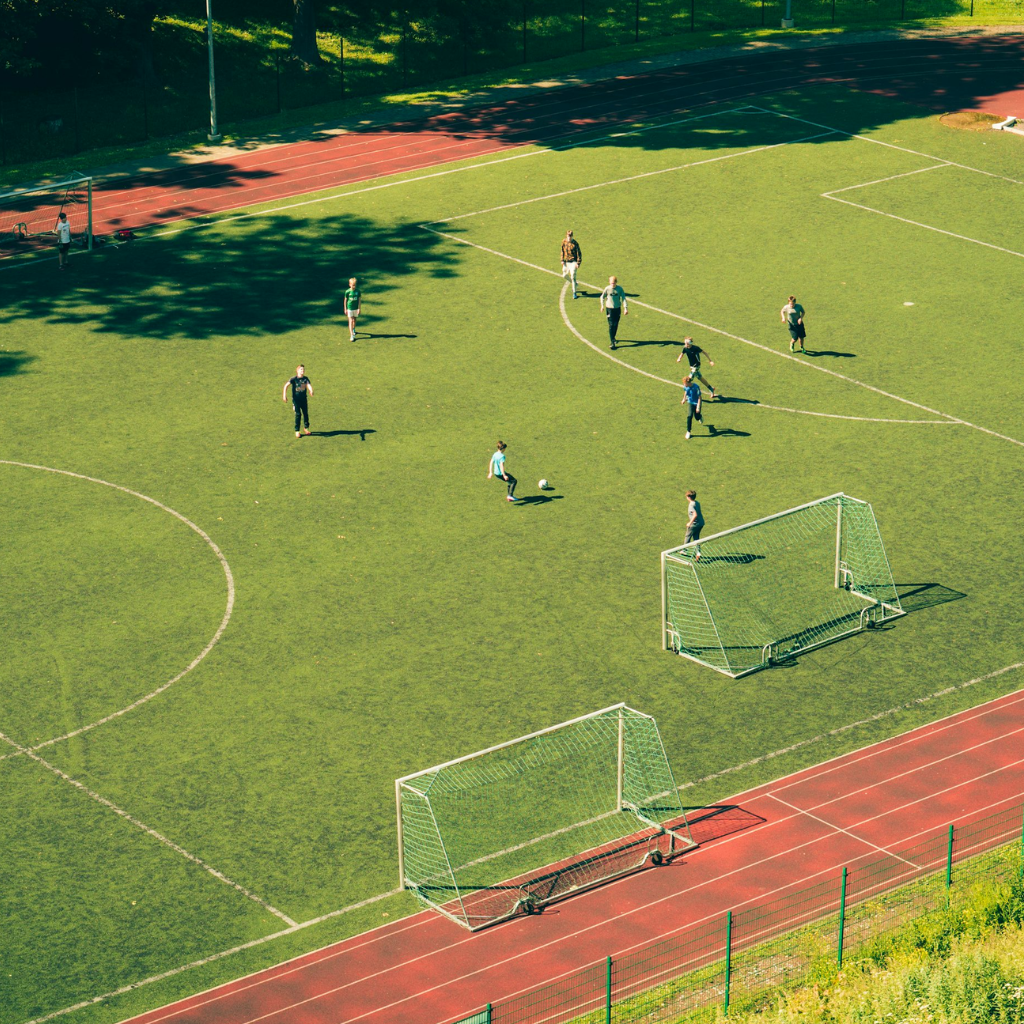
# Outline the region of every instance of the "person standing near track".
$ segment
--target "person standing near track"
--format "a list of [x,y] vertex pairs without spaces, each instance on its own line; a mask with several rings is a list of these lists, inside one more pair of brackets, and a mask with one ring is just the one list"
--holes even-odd
[[582,262],[582,255],[580,247],[573,235],[573,231],[569,228],[561,245],[562,277],[570,280],[573,293],[573,299],[577,299],[577,272]]
[[691,379],[700,381],[706,384],[709,388],[712,400],[716,397],[716,392],[713,386],[700,374],[701,356],[707,356],[709,365],[713,367],[714,362],[706,351],[694,344],[692,337],[685,337],[682,349],[677,359],[678,364],[684,357],[688,360],[689,368],[689,375]]
[[351,277],[348,283],[349,287],[344,294],[344,306],[348,321],[351,343],[356,341],[356,325],[357,319],[361,312],[361,292],[357,286],[357,278]]
[[804,308],[797,303],[795,295],[790,295],[787,303],[780,311],[781,320],[788,328],[790,335],[790,351],[793,353],[795,344],[799,342],[801,352],[805,352],[804,344],[806,336],[804,324]]
[[507,446],[504,441],[498,440],[496,451],[491,457],[487,478],[491,480],[492,477],[500,479],[507,484],[507,501],[514,502],[520,500],[513,496],[518,480],[508,472],[506,465],[506,458],[505,453]]
[[305,374],[304,367],[301,363],[296,369],[296,375],[288,380],[285,384],[283,390],[282,400],[287,402],[287,392],[290,385],[292,392],[292,402],[295,415],[295,437],[300,439],[300,423],[304,421],[304,434],[310,435],[307,395],[313,396],[313,387],[309,379]]
[[[701,507],[694,490],[687,490],[686,495],[688,502],[688,518],[684,540],[684,544],[699,540],[700,534],[704,524]],[[700,549],[699,544],[694,550],[694,561],[700,561]]]
[[58,260],[58,269],[62,270],[66,268],[71,241],[71,232],[66,213],[61,210],[53,232],[57,238]]
[[687,376],[684,380],[684,396],[681,403],[688,407],[687,422],[685,438],[690,439],[694,419],[702,423],[702,413],[701,408],[702,402],[700,386],[693,380],[691,376]]
[[613,275],[609,279],[609,284],[602,292],[600,298],[601,307],[607,318],[611,349],[615,350],[617,346],[616,337],[621,315],[628,315],[628,306],[624,290],[617,282],[617,277]]

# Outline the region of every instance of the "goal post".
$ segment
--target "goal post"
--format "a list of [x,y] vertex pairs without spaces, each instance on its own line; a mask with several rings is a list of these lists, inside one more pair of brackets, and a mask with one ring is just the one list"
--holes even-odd
[[662,647],[735,678],[904,614],[871,504],[840,492],[661,553]]
[[65,212],[71,230],[72,242],[85,250],[91,250],[94,244],[93,221],[93,179],[86,175],[75,174],[61,180],[37,183],[0,193],[0,259],[23,253],[40,253],[55,246],[56,240],[53,232],[61,212]]
[[395,783],[400,885],[431,907],[470,930],[482,928],[648,865],[658,864],[695,845],[656,722],[651,716],[618,704],[398,779]]

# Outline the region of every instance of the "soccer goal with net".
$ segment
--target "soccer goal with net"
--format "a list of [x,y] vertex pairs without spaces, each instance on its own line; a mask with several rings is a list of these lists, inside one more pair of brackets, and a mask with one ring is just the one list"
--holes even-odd
[[663,647],[735,678],[904,614],[871,504],[840,493],[666,551],[661,554]]
[[651,864],[660,863],[695,845],[655,719],[619,704],[396,780],[400,884],[433,908],[473,931]]
[[84,175],[75,175],[55,182],[41,183],[0,193],[0,258],[27,252],[40,252],[55,246],[54,228],[62,211],[66,214],[70,226],[73,243],[85,249],[93,249],[92,178]]

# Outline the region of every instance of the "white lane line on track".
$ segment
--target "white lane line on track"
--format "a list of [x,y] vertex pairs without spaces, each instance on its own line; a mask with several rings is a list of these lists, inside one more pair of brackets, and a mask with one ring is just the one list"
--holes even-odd
[[[799,844],[785,851],[780,851],[755,862],[747,864],[696,884],[688,888],[661,898],[651,903],[605,919],[585,928],[581,929],[570,936],[564,936],[507,958],[506,960],[470,971],[458,977],[427,988],[383,1006],[353,1017],[346,1018],[339,1024],[352,1024],[367,1017],[382,1013],[403,1004],[421,997],[447,985],[456,983],[486,972],[494,968],[532,954],[551,945],[564,941],[568,938],[575,938],[584,933],[603,926],[611,921],[626,917],[636,912],[678,897],[684,894],[717,882],[772,861],[833,837],[837,833],[833,831],[827,834]],[[854,823],[850,828],[856,828],[869,823],[897,810],[902,810],[917,803],[932,799],[941,794],[987,777],[995,773],[990,772],[975,779],[969,780],[909,802],[901,806]],[[256,1024],[276,1015],[306,1004],[324,996],[333,994],[360,983],[363,979],[358,979],[321,994],[261,1016],[248,1019],[240,1024]],[[795,884],[805,884],[808,879],[835,869],[835,864],[827,868],[782,887],[780,889],[790,888]],[[858,857],[850,858],[844,858],[844,863],[849,864],[865,858],[871,854],[865,853]],[[764,827],[784,822],[803,815],[802,813],[788,816]],[[760,894],[752,899],[762,899],[773,893]],[[690,922],[684,927],[691,927],[699,922]],[[580,968],[574,968],[569,973],[573,973]],[[999,803],[1004,803],[1007,798],[1004,797]],[[524,992],[536,986],[528,986]],[[885,851],[886,855],[891,855],[891,851]],[[512,996],[503,996],[504,1000]],[[424,957],[416,957],[418,961]],[[1018,763],[1024,763],[1022,758]]]
[[188,851],[87,786],[43,758],[33,750],[17,743],[0,732],[0,738],[18,749],[21,754],[34,761],[96,802],[167,847],[203,869],[219,881],[234,889],[290,926],[294,926],[296,922],[257,895],[233,880],[202,859]]
[[[755,401],[734,403],[742,407],[749,407],[825,418],[877,423],[955,426],[959,425],[947,419],[915,420],[888,418],[877,418],[820,412],[772,405]],[[562,318],[569,330],[581,341],[600,355],[621,366],[648,378],[682,389],[682,383],[664,378],[643,370],[618,358],[589,340],[574,326],[568,315],[566,307],[566,297],[569,287],[567,282],[563,287],[559,301]]]
[[[91,998],[87,1000],[51,1013],[43,1017],[33,1019],[25,1024],[42,1024],[71,1012],[97,1004],[147,985],[172,977],[194,968],[198,968],[235,954],[264,944],[361,907],[398,894],[401,890],[392,890],[348,907],[329,913],[323,916],[248,942],[140,980],[117,989]],[[306,958],[314,957],[318,953],[326,953],[323,957],[298,965],[287,973],[296,973],[309,967],[314,967],[327,960],[344,955],[352,949],[371,944],[383,937],[379,933],[394,926],[389,924],[376,927],[365,934],[374,936],[354,947],[347,944],[346,940],[330,943],[319,949],[298,955],[290,960],[283,961],[275,967]],[[967,717],[965,711],[958,711],[911,730],[903,735],[903,739],[899,746],[931,735],[926,731],[943,722],[949,723],[942,728],[953,728],[962,721],[980,717],[998,710],[1006,705],[999,702],[1006,700],[1004,696],[993,699],[977,708],[966,709],[976,713]],[[1006,672],[1024,667],[1024,663],[1018,663],[969,681],[908,703],[858,723],[852,724],[780,752],[784,753],[824,738],[828,735],[837,734],[859,725],[868,723],[887,714],[908,708],[919,702],[923,702],[953,693],[960,689],[1003,674]],[[236,991],[245,991],[276,979],[266,975],[275,968],[260,968],[231,982],[215,984],[208,989],[195,995],[200,996],[214,993],[250,978],[258,979],[240,989],[232,989],[221,996],[216,995],[196,1005],[205,1005],[230,996]],[[843,766],[840,762],[852,753],[863,753],[865,758],[892,750],[892,739],[874,742],[858,751],[847,752],[830,759],[817,766],[836,765],[826,771],[836,770]],[[428,911],[422,911],[406,919],[407,923],[399,932],[426,925],[445,923],[438,916]],[[797,815],[788,816],[736,835],[721,840],[712,847],[701,848],[688,855],[692,857],[700,853],[704,849],[715,849],[744,837],[751,832],[766,828],[794,819]],[[834,865],[783,886],[769,894],[760,894],[736,905],[741,907],[749,903],[798,884],[803,884],[819,875],[834,870]],[[685,789],[697,782],[710,780],[740,769],[760,763],[765,758],[754,760],[689,784],[685,784],[679,788]],[[735,802],[752,793],[751,800],[767,795],[760,786],[742,792],[730,798],[730,802]],[[977,814],[1007,802],[1012,797],[1002,797],[1001,799],[976,809]],[[687,924],[664,934],[661,938],[666,938],[685,928],[709,919],[715,914]],[[584,892],[575,899],[580,903],[600,893]],[[804,773],[808,769],[799,769],[794,772],[780,778],[777,783]],[[925,829],[905,838],[908,843],[929,831]],[[178,1009],[157,1019],[161,1021],[172,1018],[183,1010]],[[642,910],[665,900],[661,899],[634,910]],[[1017,701],[1024,700],[1024,689],[1015,694]],[[865,853],[859,857],[852,859],[849,864],[865,858],[870,855]],[[622,955],[636,946],[617,951],[616,955]],[[588,929],[584,929],[578,932],[567,937],[572,938]],[[450,946],[438,947],[437,952],[442,952]],[[645,939],[635,945],[640,945],[649,940]],[[807,776],[804,781],[815,776]]]
[[[205,531],[185,516],[158,500],[127,487],[97,478],[66,470],[4,459],[0,459],[0,465],[36,470],[77,479],[111,488],[146,502],[170,514],[188,527],[200,537],[214,553],[224,574],[227,590],[226,607],[219,626],[203,650],[179,673],[158,687],[132,703],[94,722],[31,747],[35,751],[82,734],[136,709],[177,683],[203,661],[220,640],[231,618],[235,601],[235,582],[230,566],[221,550]],[[20,753],[4,755],[0,758],[20,756]]]
[[912,868],[916,869],[920,866],[915,864],[889,849],[873,843],[855,834],[851,831],[826,820],[810,811],[801,809],[778,796],[771,790],[766,795],[801,815],[806,816],[836,832],[844,834],[876,851],[899,860]]

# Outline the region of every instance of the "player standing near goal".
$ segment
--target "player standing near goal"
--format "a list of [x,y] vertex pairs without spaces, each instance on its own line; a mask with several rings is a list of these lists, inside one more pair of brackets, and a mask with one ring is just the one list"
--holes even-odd
[[684,396],[681,404],[688,406],[687,423],[685,438],[690,439],[694,418],[699,422],[703,422],[701,409],[702,403],[701,391],[699,385],[688,375],[684,380]]
[[296,375],[288,380],[285,384],[283,390],[282,400],[287,402],[287,391],[290,385],[292,392],[292,402],[295,414],[295,437],[300,439],[300,422],[304,419],[304,434],[310,435],[307,395],[313,396],[313,387],[309,379],[305,374],[304,367],[301,363],[296,369]]
[[350,334],[350,341],[355,342],[356,338],[356,325],[357,319],[361,312],[361,292],[357,286],[357,277],[349,278],[349,286],[344,295],[344,303]]
[[804,342],[806,337],[804,322],[804,308],[797,303],[795,295],[790,295],[787,304],[780,310],[781,321],[788,326],[790,337],[790,351],[794,352],[794,345],[799,342],[801,352],[805,352]]
[[[697,498],[697,493],[693,490],[687,490],[686,495],[688,502],[688,518],[684,540],[684,545],[699,539],[704,523],[700,504]],[[700,561],[700,550],[699,545],[694,550],[694,561]]]
[[491,457],[487,479],[498,478],[507,484],[507,501],[514,502],[519,500],[513,495],[518,480],[507,471],[505,451],[508,445],[499,439],[495,453]]
[[61,210],[53,232],[57,238],[58,260],[58,267],[61,271],[66,268],[71,241],[71,232],[66,213]]
[[573,235],[573,231],[569,228],[561,245],[562,277],[570,280],[573,292],[573,299],[577,299],[577,272],[582,262],[582,255],[580,247]]
[[617,349],[616,337],[620,319],[620,315],[628,315],[628,306],[623,288],[617,284],[617,279],[615,275],[609,277],[609,284],[602,292],[600,298],[601,307],[607,317],[609,334],[612,350]]
[[700,373],[701,355],[708,356],[708,364],[713,367],[715,362],[710,359],[709,353],[694,344],[691,337],[685,337],[682,349],[677,359],[678,364],[685,356],[689,365],[689,375],[692,379],[701,381],[709,387],[712,400],[716,397],[715,389]]

